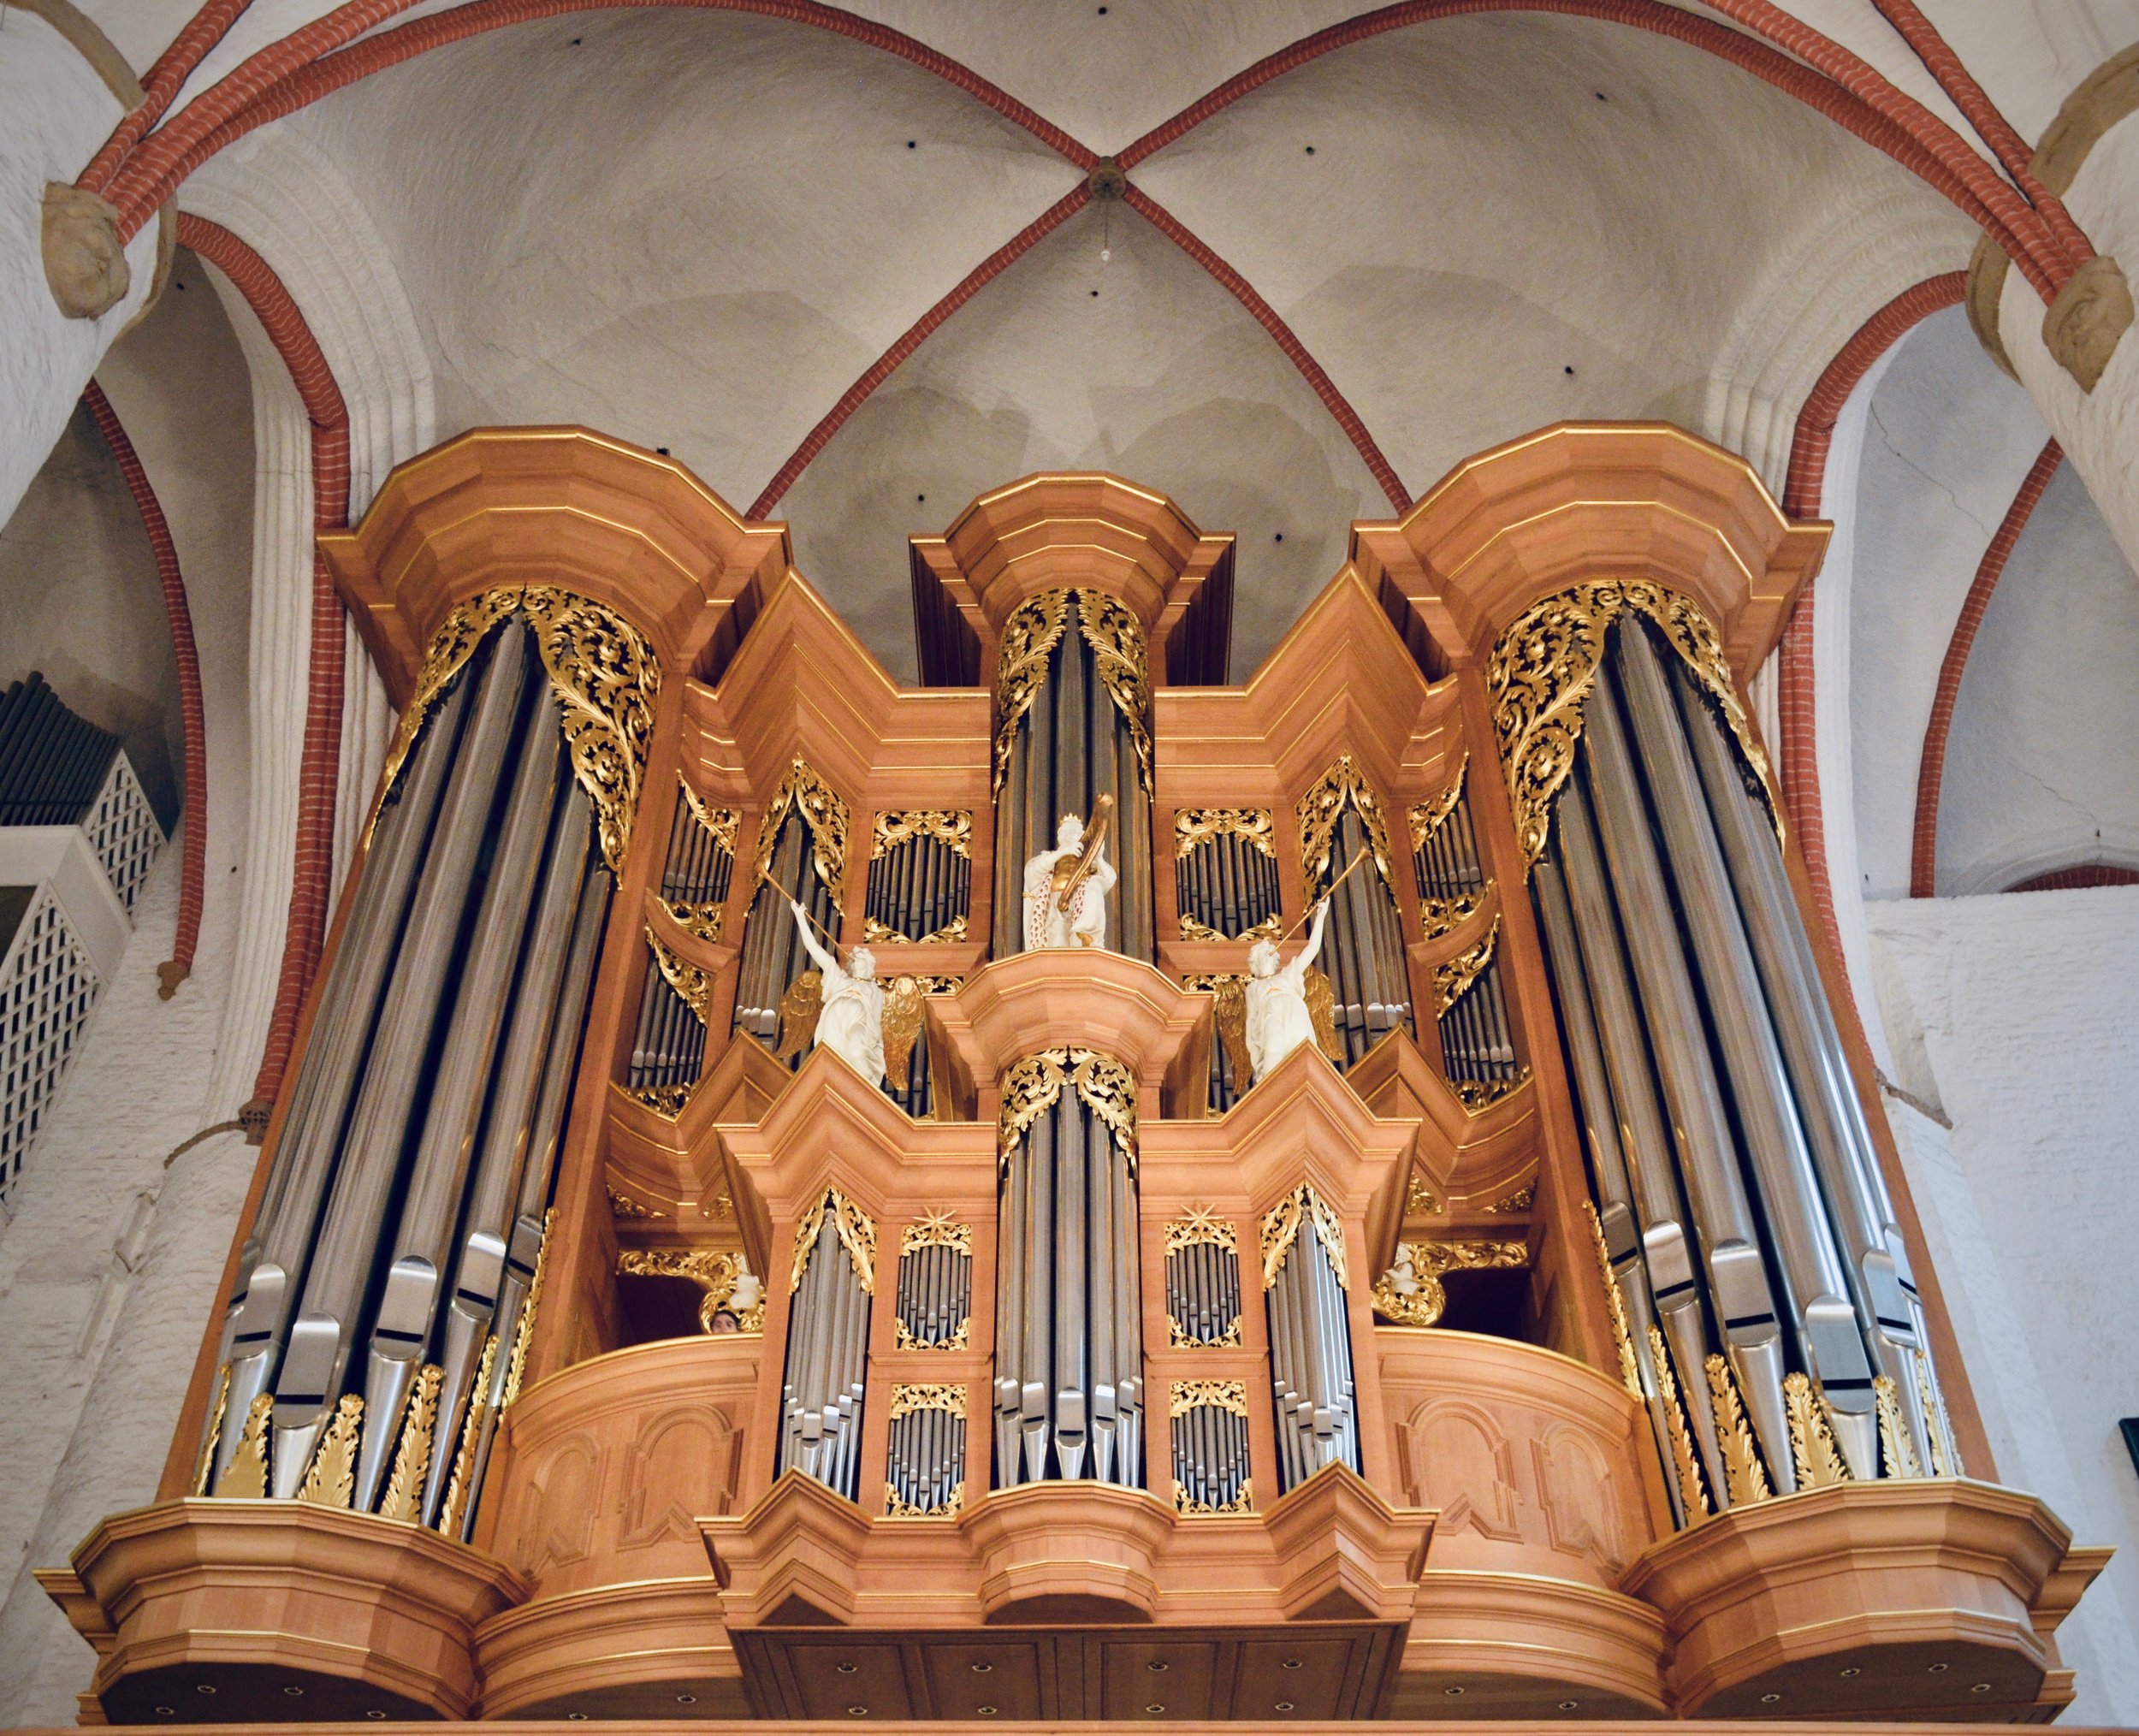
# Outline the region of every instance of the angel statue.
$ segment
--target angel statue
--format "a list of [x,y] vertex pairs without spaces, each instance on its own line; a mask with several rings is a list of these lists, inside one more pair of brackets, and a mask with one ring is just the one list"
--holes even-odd
[[1113,804],[1111,796],[1099,797],[1090,829],[1075,815],[1064,815],[1059,822],[1056,848],[1040,850],[1025,862],[1022,881],[1024,951],[1077,947],[1103,948],[1105,945],[1105,898],[1117,880],[1117,870],[1105,859],[1104,844]]
[[787,1061],[815,1045],[829,1046],[873,1085],[886,1080],[903,1087],[923,1014],[923,989],[912,975],[897,977],[889,992],[876,981],[874,955],[867,946],[854,948],[845,966],[813,934],[805,907],[789,898],[804,946],[819,968],[799,975],[780,999],[778,1058]]
[[[1250,979],[1245,986],[1245,1034],[1254,1079],[1259,1081],[1275,1069],[1295,1049],[1320,1039],[1322,1021],[1315,1018],[1310,1003],[1309,972],[1322,944],[1329,907],[1326,897],[1316,907],[1305,947],[1290,963],[1281,966],[1276,943],[1267,939],[1258,941],[1248,953]],[[1326,977],[1317,971],[1314,981],[1326,1007],[1330,992]]]

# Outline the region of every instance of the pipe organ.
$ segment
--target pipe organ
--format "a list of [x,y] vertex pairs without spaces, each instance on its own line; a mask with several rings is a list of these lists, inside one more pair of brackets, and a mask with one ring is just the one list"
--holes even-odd
[[42,1583],[98,1649],[92,1692],[114,1720],[306,1710],[340,1717],[1271,1718],[1900,1713],[2041,1720],[2071,1697],[2053,1632],[2100,1565],[2032,1496],[1997,1487],[1839,982],[1742,697],[1825,538],[1783,518],[1743,464],[1673,429],[1563,427],[1470,461],[1396,523],[1357,525],[1344,566],[1243,685],[1226,680],[1235,550],[1161,495],[1104,475],[1037,476],[993,491],[911,553],[922,685],[894,683],[794,569],[784,527],[746,523],[671,462],[572,430],[471,434],[394,472],[360,526],[321,544],[402,713],[360,863],[351,875],[157,1503],[110,1518]]

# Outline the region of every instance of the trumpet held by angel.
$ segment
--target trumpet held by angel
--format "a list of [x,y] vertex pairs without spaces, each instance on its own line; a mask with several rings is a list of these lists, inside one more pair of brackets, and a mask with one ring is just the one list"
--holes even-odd
[[812,1046],[828,1047],[870,1083],[904,1084],[922,1020],[924,994],[913,975],[899,975],[888,989],[876,979],[874,955],[867,945],[854,947],[843,966],[835,951],[816,939],[808,909],[791,897],[787,899],[804,947],[817,968],[798,975],[779,1002],[779,1058],[788,1061]]

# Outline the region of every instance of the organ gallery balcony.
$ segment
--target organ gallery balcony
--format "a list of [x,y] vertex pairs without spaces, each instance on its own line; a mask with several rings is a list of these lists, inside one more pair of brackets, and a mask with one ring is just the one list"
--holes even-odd
[[795,570],[780,527],[747,524],[672,463],[573,430],[471,434],[395,471],[358,530],[323,542],[404,714],[362,865],[352,876],[157,1504],[110,1517],[44,1584],[98,1652],[86,1715],[148,1723],[323,1717],[1176,1720],[1947,1717],[2041,1721],[2071,1698],[2053,1631],[2103,1564],[2031,1496],[1997,1485],[1868,1072],[1744,696],[1826,534],[1786,520],[1739,460],[1667,427],[1553,429],[1465,464],[1399,524],[1355,526],[1348,562],[1243,685],[1228,678],[1233,545],[1121,478],[1038,476],[994,491],[911,554],[921,684],[896,684]]

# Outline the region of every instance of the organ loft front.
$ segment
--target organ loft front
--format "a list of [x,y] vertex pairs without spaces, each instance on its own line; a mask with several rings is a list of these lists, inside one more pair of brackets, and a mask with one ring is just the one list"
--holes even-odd
[[919,684],[893,681],[794,566],[785,526],[744,520],[674,462],[581,430],[471,432],[395,470],[358,525],[319,543],[400,718],[302,1022],[155,1504],[110,1514],[42,1583],[97,1654],[86,1723],[501,1719],[892,1721],[2053,1718],[2075,1692],[2054,1632],[2107,1558],[1997,1475],[1745,686],[1822,557],[1825,526],[1786,520],[1744,462],[1671,427],[1559,425],[1462,464],[1398,522],[1355,524],[1343,564],[1257,670],[1229,665],[1235,544],[1129,478],[1050,473],[1006,483],[909,549]]

